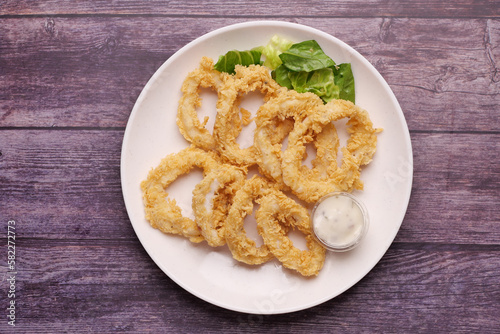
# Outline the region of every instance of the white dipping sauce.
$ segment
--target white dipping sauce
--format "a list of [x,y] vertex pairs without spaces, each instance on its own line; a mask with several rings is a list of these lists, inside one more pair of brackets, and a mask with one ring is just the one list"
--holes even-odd
[[364,232],[365,224],[365,216],[361,207],[347,194],[335,194],[331,196],[324,198],[315,208],[313,215],[313,228],[316,235],[326,246],[334,249],[345,250],[357,242]]

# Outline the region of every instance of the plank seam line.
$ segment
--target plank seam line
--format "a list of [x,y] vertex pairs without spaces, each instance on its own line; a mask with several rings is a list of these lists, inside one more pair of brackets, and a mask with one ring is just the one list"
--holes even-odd
[[464,251],[487,251],[500,252],[500,244],[474,244],[446,243],[416,242],[394,242],[390,247],[396,250],[411,250],[430,251],[434,251],[438,252],[447,251],[459,252]]
[[0,127],[0,131],[5,130],[5,131],[14,130],[40,131],[97,131],[124,131],[126,127],[80,127],[76,126],[72,127],[70,126],[66,126],[56,127],[58,126],[50,127],[36,127],[18,126],[20,127],[12,126],[7,126],[3,127]]
[[[500,252],[500,244],[472,244],[419,242],[393,242],[390,249],[395,250],[421,251],[440,252],[462,252],[466,251],[483,252]],[[97,247],[101,247],[136,244],[135,243],[139,244],[139,240],[132,237],[125,239],[97,239],[93,238],[85,239],[75,239],[71,238],[65,239],[56,238],[28,237],[19,237],[20,247],[30,247],[24,242],[42,242],[46,247],[59,246],[74,246]]]
[[465,130],[461,131],[455,130],[409,130],[411,135],[411,133],[418,134],[461,134],[482,135],[499,135],[500,131],[489,131],[469,130]]
[[400,19],[449,19],[456,20],[499,19],[500,15],[493,15],[470,16],[466,15],[442,16],[401,15],[373,15],[369,16],[355,15],[351,16],[339,15],[295,15],[291,16],[283,15],[208,15],[199,14],[201,15],[191,14],[192,15],[181,14],[135,13],[122,13],[118,14],[114,13],[82,13],[78,14],[62,13],[50,13],[40,14],[0,14],[0,19],[49,18],[47,17],[56,18],[108,18],[112,17],[119,18],[124,18],[128,17],[135,18],[150,18],[154,17],[163,18],[202,18],[225,19],[253,19],[257,20],[268,19],[297,19],[306,18],[339,19],[372,19],[376,18],[387,19],[393,18]]
[[[0,131],[66,131],[125,131],[125,127],[72,127],[68,126],[56,127],[34,127],[18,126],[20,127],[12,126],[7,126],[1,127],[0,125]],[[411,133],[418,134],[460,134],[483,135],[499,135],[500,131],[490,131],[468,130],[410,130],[410,135]]]

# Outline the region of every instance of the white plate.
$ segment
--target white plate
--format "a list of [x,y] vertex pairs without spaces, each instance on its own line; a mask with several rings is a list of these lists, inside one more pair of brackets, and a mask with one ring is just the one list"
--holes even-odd
[[[323,32],[303,25],[274,21],[260,21],[233,25],[213,31],[189,43],[166,61],[151,78],[140,95],[131,113],[124,136],[121,160],[121,176],[124,199],[131,222],[140,241],[152,259],[172,280],[191,293],[206,301],[227,309],[254,314],[273,314],[290,312],[309,308],[337,296],[354,285],[374,267],[392,243],[404,218],[410,195],[413,171],[410,136],[401,108],[387,83],[371,64],[356,51],[341,41]],[[357,104],[368,110],[375,126],[385,129],[378,137],[378,149],[373,162],[361,172],[366,190],[356,193],[365,204],[370,214],[370,229],[359,247],[347,253],[328,253],[324,268],[316,278],[303,278],[273,262],[258,266],[246,266],[232,259],[227,247],[211,248],[204,243],[194,244],[183,238],[164,234],[152,228],[145,219],[140,187],[140,183],[165,155],[178,151],[188,145],[179,132],[175,120],[181,85],[186,75],[197,67],[202,56],[208,56],[214,59],[232,49],[244,50],[266,44],[274,33],[298,42],[314,38],[336,63],[350,62],[355,76]],[[189,210],[192,190],[201,177],[195,173],[192,180],[173,185],[169,192]]]

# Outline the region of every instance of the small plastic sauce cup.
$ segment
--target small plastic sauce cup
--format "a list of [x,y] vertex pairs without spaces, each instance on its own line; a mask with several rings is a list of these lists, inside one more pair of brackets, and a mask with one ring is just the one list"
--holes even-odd
[[316,204],[313,209],[311,217],[312,223],[312,228],[315,236],[322,245],[329,250],[340,252],[351,250],[359,244],[365,235],[368,229],[369,221],[368,213],[364,205],[356,197],[349,193],[343,192],[335,192],[322,197]]

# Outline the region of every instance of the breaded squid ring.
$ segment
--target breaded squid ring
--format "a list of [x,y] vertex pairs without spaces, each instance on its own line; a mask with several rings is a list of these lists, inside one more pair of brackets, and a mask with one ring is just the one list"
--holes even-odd
[[219,168],[212,169],[195,188],[193,191],[193,200],[192,205],[196,220],[202,234],[209,245],[213,247],[221,246],[226,243],[225,234],[226,219],[233,200],[234,195],[240,184],[244,179],[245,174],[242,170],[233,166],[225,164],[220,164]]
[[[282,263],[284,267],[295,270],[304,276],[318,275],[324,264],[326,253],[326,249],[320,245],[313,235],[310,222],[310,218],[307,209],[282,193],[277,191],[261,198],[259,202],[260,206],[256,213],[257,228],[265,243],[273,255]],[[302,250],[295,247],[287,235],[289,228],[296,228],[305,235],[307,250]]]
[[[283,179],[297,197],[307,202],[314,202],[328,193],[336,191],[350,191],[363,188],[363,184],[360,178],[360,167],[370,162],[376,150],[377,139],[376,134],[382,130],[374,128],[367,112],[349,101],[341,100],[332,100],[312,115],[308,117],[300,124],[296,124],[288,139],[288,146],[283,155],[282,163]],[[309,142],[326,126],[345,117],[349,118],[347,123],[349,135],[346,146],[342,148],[342,161],[341,166],[332,170],[326,177],[302,165],[302,157],[306,150],[305,145]]]
[[[181,133],[187,141],[198,147],[208,150],[215,148],[215,139],[206,127],[208,117],[205,118],[203,123],[200,122],[197,112],[197,108],[201,106],[200,92],[200,88],[210,88],[218,94],[222,85],[229,76],[228,74],[217,71],[214,68],[213,60],[207,57],[202,57],[199,67],[188,74],[183,83],[181,90],[183,94],[179,102],[176,121],[179,129]],[[214,110],[214,118],[215,116],[215,108]]]
[[267,194],[273,189],[267,180],[257,176],[255,176],[244,182],[239,190],[235,194],[232,205],[227,216],[225,234],[227,244],[232,254],[234,259],[251,265],[260,264],[268,261],[274,257],[265,244],[257,247],[255,241],[248,237],[244,228],[244,219],[247,215],[251,215],[254,207],[254,201]]
[[[259,156],[258,163],[261,173],[271,179],[275,180],[281,189],[287,189],[283,180],[281,167],[282,159],[282,142],[284,138],[276,138],[277,129],[277,125],[291,119],[293,124],[296,122],[301,122],[307,117],[323,106],[323,102],[316,94],[310,93],[299,93],[293,90],[287,90],[280,93],[278,96],[271,99],[261,107],[255,121],[256,125],[254,136],[254,144]],[[338,149],[339,141],[335,128],[332,124],[325,127],[314,142],[317,152],[315,159],[311,161],[313,168],[317,168],[324,174],[333,161],[336,161],[336,153]],[[275,138],[281,141],[273,140]]]
[[193,242],[198,243],[204,240],[202,233],[196,222],[189,218],[183,216],[180,208],[176,203],[175,199],[169,198],[166,190],[170,184],[180,176],[188,173],[195,167],[203,168],[204,175],[216,169],[219,164],[212,154],[194,147],[189,147],[177,153],[171,154],[162,159],[159,165],[150,171],[146,180],[141,183],[146,219],[150,222],[151,226],[165,233],[183,235]]
[[278,92],[282,87],[277,84],[272,78],[268,68],[258,65],[242,66],[238,64],[235,68],[235,74],[223,83],[220,89],[221,93],[217,105],[217,114],[214,126],[213,134],[217,143],[217,148],[223,157],[232,164],[243,166],[254,165],[257,161],[256,149],[253,145],[247,148],[242,149],[236,141],[236,139],[240,131],[235,131],[233,123],[236,115],[238,115],[239,109],[234,107],[239,104],[239,98],[243,95],[253,91],[260,91],[264,96],[264,101],[268,100]]

